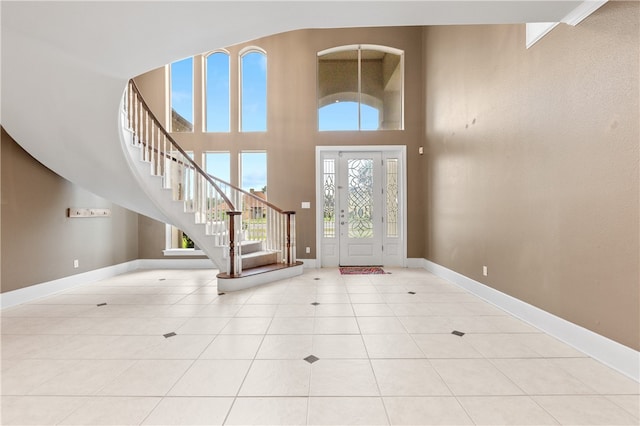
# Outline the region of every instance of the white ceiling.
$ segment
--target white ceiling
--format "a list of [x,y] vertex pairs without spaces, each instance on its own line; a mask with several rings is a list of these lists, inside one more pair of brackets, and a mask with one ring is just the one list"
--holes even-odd
[[1,124],[28,152],[57,173],[97,194],[137,211],[162,219],[154,206],[133,182],[119,143],[118,111],[123,89],[129,78],[183,57],[272,34],[296,29],[371,26],[471,24],[542,22],[559,22],[583,2],[579,1],[339,1],[199,1],[119,2],[103,1],[36,2],[3,0],[0,4],[1,24]]

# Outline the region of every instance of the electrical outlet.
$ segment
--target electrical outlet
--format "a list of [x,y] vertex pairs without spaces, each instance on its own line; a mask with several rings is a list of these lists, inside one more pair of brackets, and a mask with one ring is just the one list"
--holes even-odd
[[483,266],[483,276],[488,276],[488,268],[487,266]]
[[310,252],[310,247],[306,247],[306,253],[309,254]]
[[74,269],[75,268],[79,268],[79,260],[77,259],[76,258],[73,262]]

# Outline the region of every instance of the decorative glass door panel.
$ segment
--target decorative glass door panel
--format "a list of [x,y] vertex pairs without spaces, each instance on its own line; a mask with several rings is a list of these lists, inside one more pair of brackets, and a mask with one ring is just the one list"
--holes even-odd
[[381,154],[377,152],[364,153],[360,152],[340,153],[339,160],[339,211],[340,265],[380,265],[382,261],[382,203]]

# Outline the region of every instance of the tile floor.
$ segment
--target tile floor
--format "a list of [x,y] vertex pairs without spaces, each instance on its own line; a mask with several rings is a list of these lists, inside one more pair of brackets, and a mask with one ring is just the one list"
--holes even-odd
[[[2,424],[72,425],[309,424],[315,425],[442,424],[522,425],[589,424],[640,424],[639,384],[422,269],[390,269],[387,275],[341,276],[336,269],[307,270],[304,275],[249,290],[218,295],[212,270],[142,270],[108,279],[2,311]],[[311,364],[303,359],[311,354],[320,359]],[[462,337],[451,334],[454,329],[465,333]]]

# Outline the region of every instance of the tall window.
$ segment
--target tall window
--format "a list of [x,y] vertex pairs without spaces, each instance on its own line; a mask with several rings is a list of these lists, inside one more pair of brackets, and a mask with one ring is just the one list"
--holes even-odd
[[389,47],[368,45],[354,45],[329,49],[318,53],[318,123],[320,131],[335,130],[402,130],[403,123],[403,51]]
[[206,113],[205,128],[207,132],[230,132],[230,100],[229,55],[224,52],[214,52],[206,57]]
[[267,188],[267,156],[266,152],[242,152],[240,155],[241,179],[241,188],[247,191],[259,191],[266,194]]
[[267,61],[266,54],[253,48],[242,54],[240,58],[241,86],[241,101],[240,130],[243,132],[263,132],[267,130]]
[[170,67],[171,97],[171,131],[176,132],[193,132],[193,58],[186,58],[186,59],[172,63]]
[[206,173],[230,183],[231,182],[230,163],[230,152],[206,152],[204,155],[204,164]]

